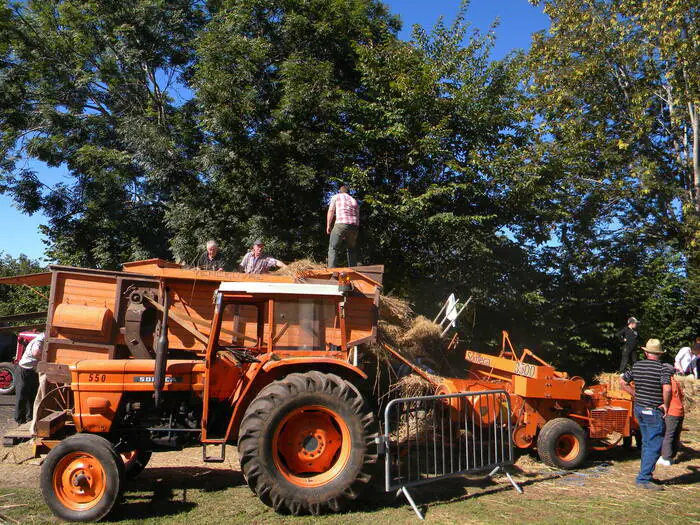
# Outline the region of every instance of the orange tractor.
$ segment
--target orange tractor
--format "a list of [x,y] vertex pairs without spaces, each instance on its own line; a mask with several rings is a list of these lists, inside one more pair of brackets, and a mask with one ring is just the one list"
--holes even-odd
[[109,272],[54,266],[48,274],[1,279],[0,284],[51,284],[44,355],[39,368],[49,386],[36,414],[35,443],[37,453],[48,453],[41,470],[41,490],[48,505],[57,516],[70,521],[100,520],[112,509],[124,487],[124,479],[143,470],[153,451],[174,450],[200,443],[204,461],[223,462],[227,444],[237,444],[242,471],[250,487],[266,505],[294,514],[339,511],[370,480],[369,467],[377,461],[375,417],[368,403],[367,375],[353,363],[355,346],[375,340],[382,267],[310,272],[302,279],[284,276],[192,271],[161,260],[125,264],[125,272]]

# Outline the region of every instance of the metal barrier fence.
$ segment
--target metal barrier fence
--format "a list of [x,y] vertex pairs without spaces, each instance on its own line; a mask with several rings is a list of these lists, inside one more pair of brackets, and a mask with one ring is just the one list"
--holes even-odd
[[[403,493],[419,517],[423,519],[407,489],[416,486],[460,475],[488,472],[490,477],[504,467],[513,463],[513,452],[510,399],[508,393],[502,390],[483,391],[396,399],[389,402],[384,411],[384,430],[383,441],[385,456],[385,488],[387,492],[397,490]],[[508,472],[503,471],[518,492],[522,492]]]

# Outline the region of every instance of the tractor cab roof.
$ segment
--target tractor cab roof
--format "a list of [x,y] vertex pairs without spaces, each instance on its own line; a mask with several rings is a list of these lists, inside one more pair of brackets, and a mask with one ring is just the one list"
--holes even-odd
[[316,296],[343,296],[337,284],[318,284],[296,283],[264,282],[248,282],[222,282],[218,289],[219,292],[242,293],[249,294],[272,295],[293,295]]

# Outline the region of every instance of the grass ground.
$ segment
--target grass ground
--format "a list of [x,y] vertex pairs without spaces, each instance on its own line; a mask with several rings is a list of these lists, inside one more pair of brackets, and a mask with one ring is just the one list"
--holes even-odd
[[[655,476],[666,484],[665,492],[651,493],[634,488],[634,477],[639,466],[638,454],[618,449],[605,453],[592,453],[584,469],[569,473],[549,469],[528,455],[523,455],[516,464],[514,477],[524,489],[524,495],[517,494],[504,476],[492,480],[457,478],[413,489],[412,494],[430,522],[437,524],[499,523],[585,524],[594,523],[609,524],[642,523],[685,524],[700,523],[700,411],[686,419],[682,451],[675,466],[657,468]],[[213,468],[201,463],[201,451],[193,449],[187,452],[156,454],[150,466],[135,480],[129,483],[123,501],[108,518],[107,523],[134,524],[255,524],[276,523],[300,525],[317,524],[366,524],[389,523],[393,525],[416,523],[417,519],[404,499],[382,494],[378,487],[359,500],[347,514],[313,517],[279,516],[259,501],[245,485],[234,458]],[[34,464],[13,465],[0,463],[0,523],[25,524],[59,524],[44,504],[38,486],[39,466]]]

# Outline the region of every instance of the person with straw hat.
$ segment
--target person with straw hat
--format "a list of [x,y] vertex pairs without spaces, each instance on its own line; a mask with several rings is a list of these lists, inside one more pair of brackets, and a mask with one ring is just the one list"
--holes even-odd
[[642,445],[640,470],[636,478],[636,484],[639,488],[656,491],[665,489],[652,478],[653,472],[661,453],[665,430],[665,418],[668,411],[672,396],[671,381],[671,371],[660,361],[660,357],[664,352],[660,340],[656,339],[649,339],[643,349],[646,359],[635,363],[630,370],[625,371],[621,376],[621,387],[633,396],[634,402],[634,415],[638,422],[642,438]]

